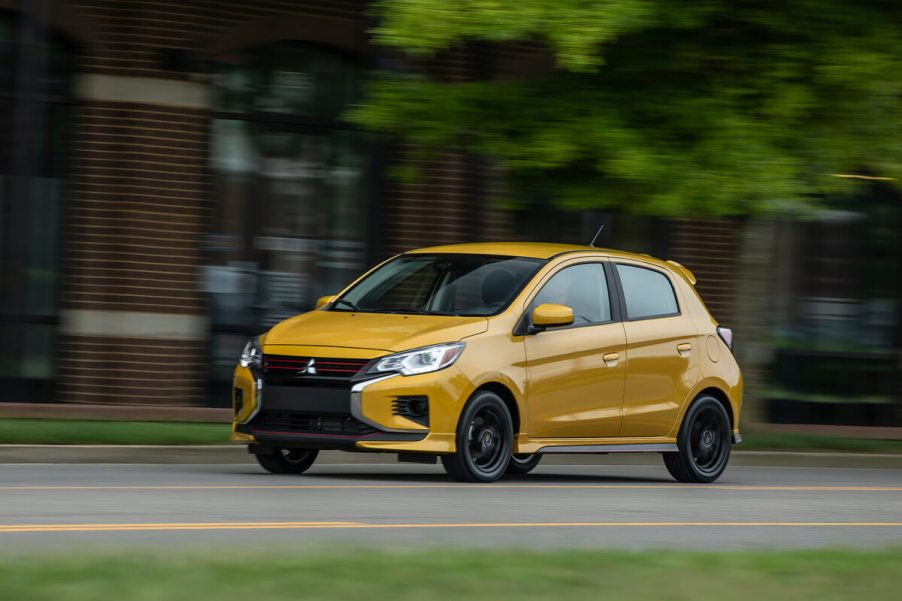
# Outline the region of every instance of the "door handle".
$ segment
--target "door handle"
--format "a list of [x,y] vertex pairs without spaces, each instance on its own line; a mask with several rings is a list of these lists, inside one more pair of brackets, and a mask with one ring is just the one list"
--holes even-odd
[[689,343],[681,343],[676,346],[677,352],[682,356],[687,356],[692,349],[692,345]]
[[619,353],[615,352],[610,352],[612,353],[607,353],[602,356],[603,360],[607,366],[612,367],[616,365],[619,360]]

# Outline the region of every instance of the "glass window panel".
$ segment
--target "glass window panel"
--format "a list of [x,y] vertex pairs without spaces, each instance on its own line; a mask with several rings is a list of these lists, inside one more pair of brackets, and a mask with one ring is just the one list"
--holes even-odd
[[8,94],[11,91],[15,74],[15,32],[10,19],[0,16],[0,92]]
[[361,70],[355,63],[332,51],[307,44],[282,43],[259,48],[241,57],[230,57],[220,62],[221,68],[215,80],[218,88],[221,110],[228,112],[245,113],[259,112],[264,113],[326,117],[335,118],[345,107],[359,98],[361,93]]
[[[4,237],[15,238],[16,252],[0,255],[0,272],[9,276],[10,280],[0,282],[0,288],[8,292],[4,297],[4,311],[9,319],[2,326],[4,341],[0,357],[0,374],[15,380],[50,380],[54,377],[55,341],[59,260],[60,218],[65,198],[65,179],[68,169],[68,135],[71,113],[69,104],[72,66],[77,56],[72,47],[59,38],[51,38],[48,46],[37,50],[49,52],[48,60],[37,62],[46,66],[46,71],[32,74],[40,79],[38,101],[26,108],[37,112],[39,128],[33,132],[35,148],[34,162],[26,155],[31,176],[16,188],[19,196],[3,200],[17,203],[18,210],[7,211],[15,221],[0,222]],[[0,195],[9,191],[5,181],[14,149],[11,139],[15,107],[12,99],[16,75],[17,33],[14,19],[0,15],[0,116]]]
[[649,269],[625,265],[616,265],[623,290],[627,308],[627,318],[632,319],[638,319],[651,317],[673,315],[679,312],[673,288],[667,277],[662,273]]
[[611,320],[610,300],[603,266],[598,263],[587,263],[564,268],[553,276],[543,287],[533,301],[533,307],[548,303],[565,305],[571,308],[574,314],[574,325],[598,323],[603,323]]
[[493,315],[505,309],[543,263],[540,259],[458,254],[421,255],[414,254],[399,257],[384,265],[356,284],[333,305],[333,310],[344,311],[415,313],[458,315]]
[[28,230],[26,235],[27,259],[24,272],[25,276],[25,305],[30,315],[55,315],[58,272],[59,234],[60,230],[60,210],[63,193],[63,180],[52,178],[34,178],[30,181],[32,196],[29,205]]
[[54,378],[54,360],[56,352],[55,344],[56,338],[56,327],[52,324],[23,324],[25,332],[24,345],[24,352],[21,359],[20,372],[22,378],[48,380]]
[[[359,91],[359,68],[341,55],[305,44],[285,43],[258,49],[224,63],[217,84],[224,118],[214,120],[211,163],[218,206],[216,228],[207,243],[213,259],[205,279],[211,298],[214,327],[266,328],[281,320],[310,308],[319,296],[336,293],[365,269],[368,160],[363,133],[328,125]],[[322,121],[316,128],[296,125],[298,116],[314,116]],[[284,114],[285,123],[273,122],[272,117],[260,118],[260,113]]]

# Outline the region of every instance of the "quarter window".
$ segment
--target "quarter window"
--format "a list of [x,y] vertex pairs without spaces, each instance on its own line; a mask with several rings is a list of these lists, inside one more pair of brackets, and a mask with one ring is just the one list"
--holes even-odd
[[607,322],[611,321],[610,300],[603,265],[598,263],[587,263],[564,268],[553,276],[543,287],[533,300],[533,306],[549,303],[566,305],[573,309],[574,316],[574,325],[582,325]]
[[678,307],[673,288],[668,278],[662,273],[649,269],[627,265],[617,264],[617,269],[625,299],[628,319],[638,319],[674,315],[679,313]]

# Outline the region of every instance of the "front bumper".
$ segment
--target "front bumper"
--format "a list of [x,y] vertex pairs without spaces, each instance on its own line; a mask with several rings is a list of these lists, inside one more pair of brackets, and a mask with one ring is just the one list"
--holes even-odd
[[[327,386],[266,384],[262,376],[248,368],[236,367],[233,380],[233,441],[266,446],[395,452],[449,453],[454,451],[454,431],[457,413],[453,410],[463,391],[448,383],[449,370],[409,377],[391,375],[355,382],[331,383]],[[399,413],[399,400],[413,397],[428,399],[428,414],[426,418],[412,418]]]

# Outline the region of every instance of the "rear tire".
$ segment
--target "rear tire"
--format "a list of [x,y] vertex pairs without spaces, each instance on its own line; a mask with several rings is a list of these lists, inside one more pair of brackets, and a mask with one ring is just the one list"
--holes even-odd
[[272,454],[255,454],[256,459],[261,466],[270,473],[279,474],[300,474],[306,471],[312,466],[318,455],[318,450],[312,449],[296,449],[274,448]]
[[524,475],[530,473],[541,461],[542,455],[538,454],[515,454],[511,456],[510,462],[505,473],[511,474]]
[[716,398],[705,395],[697,398],[690,407],[683,420],[677,440],[678,453],[662,453],[666,468],[677,481],[689,483],[709,483],[715,481],[724,471],[729,459],[731,448],[731,430],[729,417],[724,407]]
[[467,404],[460,418],[456,438],[456,453],[448,455],[441,455],[441,460],[446,472],[454,479],[461,482],[491,482],[500,478],[505,472],[510,461],[513,443],[513,423],[509,410],[501,398],[495,394],[487,391],[482,391],[475,394]]

